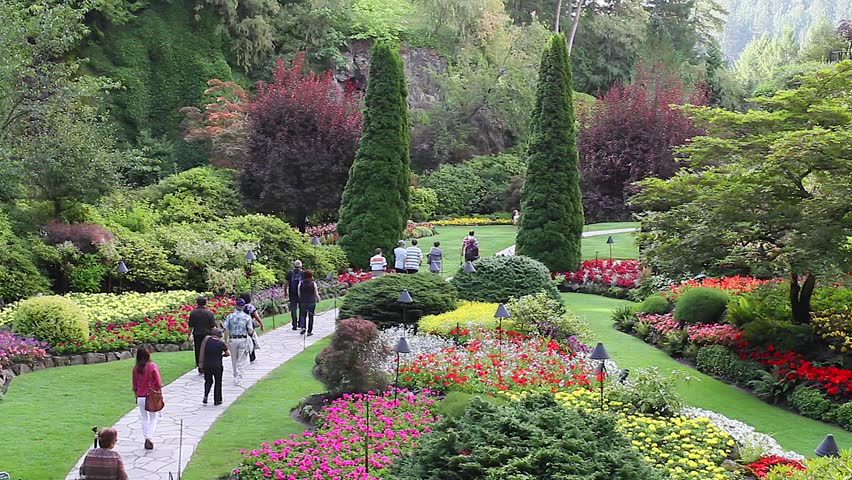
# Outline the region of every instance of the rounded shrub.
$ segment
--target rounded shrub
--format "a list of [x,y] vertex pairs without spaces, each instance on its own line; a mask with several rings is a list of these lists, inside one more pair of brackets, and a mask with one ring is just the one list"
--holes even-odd
[[80,308],[72,301],[66,298],[58,296],[33,297],[21,302],[13,315],[12,329],[16,333],[23,336],[30,336],[53,345],[60,342],[64,343],[83,340],[88,337],[89,331],[87,318]]
[[349,318],[339,322],[332,337],[330,345],[324,348],[316,357],[316,364],[313,371],[314,376],[323,383],[330,393],[337,394],[355,392],[361,393],[371,390],[382,390],[387,386],[388,378],[379,365],[389,353],[388,347],[383,343],[375,324],[362,318]]
[[847,430],[852,431],[852,402],[845,402],[834,407],[831,413],[832,420],[837,423]]
[[[340,318],[361,317],[374,322],[380,328],[404,324],[415,324],[421,316],[441,314],[456,308],[458,299],[457,293],[454,287],[437,275],[427,274],[387,274],[378,278],[358,283],[353,286],[344,298],[339,314]],[[407,289],[414,302],[406,305],[396,301],[403,289]],[[403,321],[403,307],[405,307],[405,321]]]
[[832,409],[832,404],[823,393],[816,389],[805,385],[801,385],[795,388],[790,398],[790,404],[800,412],[804,416],[818,420],[828,420]]
[[676,306],[674,312],[674,319],[680,322],[687,323],[716,323],[720,321],[725,310],[729,297],[728,293],[720,289],[704,287],[698,287],[689,289],[679,296],[676,302]]
[[560,300],[558,292],[545,265],[538,261],[524,256],[496,256],[494,257],[484,257],[474,262],[475,272],[468,273],[461,269],[456,273],[450,283],[456,287],[461,298],[466,300],[490,302],[506,302],[513,297],[518,298],[523,296],[542,292],[555,299]]
[[666,298],[659,294],[654,294],[647,297],[642,303],[638,311],[649,314],[664,314],[668,312],[669,308],[669,303]]
[[564,340],[571,336],[583,342],[591,342],[594,336],[590,326],[582,319],[572,312],[568,311],[560,301],[552,298],[545,293],[540,292],[535,294],[511,299],[506,305],[511,315],[511,319],[515,329],[525,333],[547,336],[560,340]]
[[696,366],[699,371],[711,375],[719,377],[730,378],[733,369],[734,359],[732,352],[722,345],[709,345],[700,349],[696,357]]
[[527,395],[519,401],[500,406],[491,404],[478,397],[473,399],[461,418],[448,417],[436,425],[430,434],[422,437],[418,447],[392,464],[390,477],[401,480],[411,480],[427,478],[457,479],[468,478],[496,479],[569,478],[606,478],[612,480],[659,480],[663,477],[643,460],[639,451],[633,448],[625,436],[617,431],[614,419],[608,416],[568,409],[559,404],[551,393]]

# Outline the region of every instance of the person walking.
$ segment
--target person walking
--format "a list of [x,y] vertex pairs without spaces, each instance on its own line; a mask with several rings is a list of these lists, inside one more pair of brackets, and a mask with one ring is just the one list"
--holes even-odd
[[193,339],[195,361],[199,374],[203,374],[199,365],[199,355],[201,344],[205,337],[209,335],[210,330],[215,327],[215,318],[213,313],[206,308],[207,299],[200,295],[196,300],[196,308],[191,311],[188,318],[188,326],[190,330],[187,336],[187,341]]
[[406,252],[405,243],[402,239],[397,242],[397,246],[394,250],[394,257],[395,261],[394,266],[396,273],[406,273],[405,260],[406,256]]
[[515,227],[516,225],[517,227],[520,216],[519,212],[516,208],[512,213],[512,222]]
[[255,330],[255,332],[251,339],[252,341],[250,347],[249,361],[252,363],[256,360],[256,350],[260,350],[256,347],[259,341],[256,330],[258,327],[262,333],[266,330],[256,307],[252,302],[252,298],[250,292],[244,292],[239,295],[246,303],[244,310],[244,312],[252,318],[252,325]]
[[144,444],[144,448],[151,451],[154,447],[152,439],[156,432],[158,420],[158,412],[153,412],[146,410],[146,403],[148,394],[153,390],[162,392],[163,385],[157,364],[151,361],[150,349],[146,346],[141,346],[137,348],[136,357],[136,363],[132,373],[132,386],[140,413],[141,419],[142,432],[145,439]]
[[208,336],[202,341],[200,366],[204,374],[204,396],[202,402],[205,406],[208,402],[209,394],[212,386],[214,393],[214,405],[220,405],[223,401],[222,389],[223,369],[223,357],[229,357],[230,353],[226,344],[221,340],[222,332],[219,328],[213,328]]
[[321,299],[319,294],[318,287],[311,270],[305,270],[303,279],[299,286],[300,310],[300,322],[301,334],[303,335],[307,332],[307,336],[313,336],[312,332],[313,328],[316,305]]
[[476,261],[479,257],[479,244],[478,240],[475,236],[475,233],[472,229],[467,236],[463,238],[462,249],[462,256],[465,261]]
[[374,256],[370,258],[371,278],[376,278],[384,274],[384,272],[387,266],[387,260],[382,253],[382,248],[376,248]]
[[250,349],[249,344],[253,331],[251,318],[244,312],[245,302],[242,298],[237,298],[234,312],[227,316],[224,323],[225,332],[225,336],[231,356],[235,386],[241,386],[245,369],[248,362],[248,357]]
[[128,476],[125,469],[121,455],[117,452],[113,450],[117,442],[118,434],[116,430],[112,428],[103,428],[98,433],[98,447],[94,448],[87,453],[79,470],[80,476],[86,480],[128,480]]
[[405,269],[408,274],[413,274],[417,273],[422,262],[422,250],[418,246],[418,239],[411,239],[411,246],[406,249],[405,260]]
[[294,268],[287,272],[285,276],[284,293],[285,297],[289,294],[289,302],[292,324],[292,330],[297,330],[299,318],[299,314],[298,309],[299,305],[298,286],[302,279],[303,272],[302,269],[302,262],[299,260],[295,260],[293,264]]
[[442,250],[440,247],[440,241],[435,241],[427,257],[429,264],[429,268],[430,272],[437,274],[441,272],[442,268],[442,261],[443,257]]

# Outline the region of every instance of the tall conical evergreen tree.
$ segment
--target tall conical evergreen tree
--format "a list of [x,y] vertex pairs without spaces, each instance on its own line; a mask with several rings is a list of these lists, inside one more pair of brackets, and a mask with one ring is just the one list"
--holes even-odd
[[516,243],[518,254],[532,257],[544,263],[552,271],[576,270],[581,259],[581,239],[584,221],[581,194],[579,186],[579,161],[576,138],[571,66],[564,34],[554,34],[542,56],[535,107],[532,117],[528,157],[526,182],[521,195],[521,216]]
[[372,48],[367,90],[363,132],[342,198],[338,228],[341,237],[337,243],[344,249],[352,266],[366,266],[378,246],[389,252],[400,238],[408,219],[409,201],[410,161],[409,153],[410,137],[407,103],[407,92],[402,60],[397,47],[384,42],[377,42]]

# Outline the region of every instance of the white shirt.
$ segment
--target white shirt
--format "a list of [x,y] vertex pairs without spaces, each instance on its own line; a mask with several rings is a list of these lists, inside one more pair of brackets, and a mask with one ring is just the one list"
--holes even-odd
[[395,269],[400,270],[405,269],[406,248],[402,247],[398,247],[394,249],[395,263]]
[[370,258],[370,263],[371,271],[383,271],[387,265],[387,260],[383,255],[379,254]]
[[405,268],[415,270],[419,269],[421,263],[422,255],[422,251],[419,247],[415,246],[411,246],[406,249],[405,262]]

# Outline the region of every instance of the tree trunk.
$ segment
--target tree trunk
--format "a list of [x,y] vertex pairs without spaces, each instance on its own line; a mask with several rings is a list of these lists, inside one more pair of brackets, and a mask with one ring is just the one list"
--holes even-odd
[[579,24],[583,6],[584,6],[585,0],[577,0],[577,5],[573,15],[573,21],[570,33],[567,40],[569,45],[567,46],[569,57],[572,51],[574,41]]
[[815,286],[816,278],[811,272],[807,272],[804,283],[800,285],[798,280],[798,276],[796,272],[791,272],[791,278],[790,297],[793,319],[794,323],[801,324],[806,324],[810,322],[811,300]]
[[561,9],[562,11],[563,0],[558,0],[556,12],[554,29],[554,33],[559,33],[560,25]]

